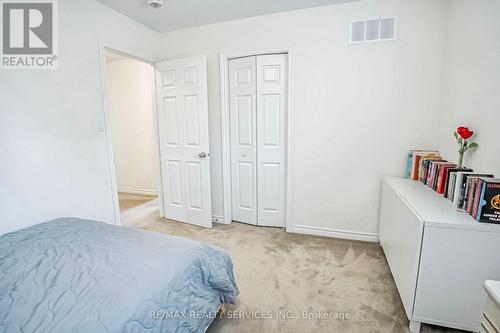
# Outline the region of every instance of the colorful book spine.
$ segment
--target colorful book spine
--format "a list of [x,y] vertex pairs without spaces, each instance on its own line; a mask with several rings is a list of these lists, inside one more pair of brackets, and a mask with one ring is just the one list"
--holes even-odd
[[445,186],[445,193],[447,198],[453,201],[455,192],[456,184],[460,175],[461,175],[465,172],[471,172],[474,170],[467,168],[461,168],[455,167],[448,170],[448,179]]
[[443,188],[443,195],[446,199],[448,196],[448,188],[450,184],[450,180],[451,176],[453,173],[452,171],[454,171],[456,167],[456,165],[453,165],[453,166],[447,169],[446,170]]
[[442,194],[444,194],[447,187],[448,177],[450,169],[456,167],[456,164],[445,164],[441,166],[441,167],[436,189],[437,193]]
[[408,153],[407,160],[407,166],[405,176],[405,178],[410,179],[411,175],[412,168],[413,164],[413,159],[414,153],[413,151],[409,151]]
[[421,172],[420,181],[425,184],[426,182],[427,177],[428,173],[428,169],[430,161],[431,160],[424,160],[422,164],[422,168]]
[[474,198],[472,206],[472,210],[471,214],[473,218],[477,219],[478,209],[479,211],[479,205],[481,200],[481,196],[482,186],[483,180],[479,178],[479,179],[476,180],[476,186],[474,192]]
[[438,163],[437,164],[433,181],[432,188],[435,192],[437,190],[437,186],[439,178],[439,175],[441,171],[442,167],[442,165]]
[[464,210],[461,208],[463,208],[465,200],[467,188],[467,178],[465,175],[462,179],[460,188],[459,195],[458,193],[459,199],[457,205],[458,210]]
[[432,181],[430,185],[431,188],[434,189],[438,179],[440,164],[436,162],[434,167],[432,177]]
[[491,178],[494,176],[491,174],[487,174],[467,173],[468,172],[464,173],[463,177],[461,181],[461,188],[457,202],[457,209],[460,211],[466,211],[467,208],[468,196],[470,190],[469,186],[471,178]]
[[417,154],[414,156],[413,163],[413,168],[411,177],[413,177],[410,179],[417,180],[418,178],[418,168],[420,161],[422,157],[422,155],[421,154]]
[[440,159],[440,153],[434,150],[412,150],[408,152],[407,158],[406,175],[409,179],[416,180],[420,180],[421,171],[423,163],[423,160],[428,159]]
[[500,224],[500,179],[493,179],[489,180],[483,179],[483,188],[481,194],[481,201],[480,206],[478,211],[477,220],[480,222]]
[[467,193],[464,206],[465,211],[470,215],[472,215],[472,209],[474,198],[474,192],[476,188],[476,184],[477,178],[473,177],[472,177],[468,179],[467,189]]
[[453,205],[458,209],[461,207],[464,187],[463,186],[464,179],[465,179],[467,174],[472,174],[472,172],[464,171],[466,172],[462,172],[458,173],[456,178],[453,199]]
[[424,184],[428,185],[429,184],[432,170],[434,160],[427,160],[426,162],[426,166],[425,175]]
[[436,165],[437,167],[436,163],[435,163],[431,161],[430,164],[429,171],[429,175],[427,179],[426,185],[430,187],[432,187],[433,182],[434,178],[435,171]]
[[487,182],[483,181],[482,185],[481,192],[479,200],[477,216],[476,215],[476,220],[480,221],[481,216],[483,208],[486,203],[486,202],[484,199],[486,186]]
[[450,173],[449,177],[448,186],[446,194],[446,198],[450,199],[451,200],[454,196],[455,185],[456,181],[457,173],[455,172],[451,173]]
[[420,181],[422,177],[422,175],[424,171],[423,166],[424,168],[424,164],[426,160],[425,156],[424,158],[421,158],[419,162],[418,171],[417,180]]

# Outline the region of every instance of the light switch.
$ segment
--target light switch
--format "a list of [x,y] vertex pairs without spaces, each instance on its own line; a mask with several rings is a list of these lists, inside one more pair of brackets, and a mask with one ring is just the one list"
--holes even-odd
[[105,132],[105,122],[104,118],[99,118],[96,120],[96,124],[97,132]]

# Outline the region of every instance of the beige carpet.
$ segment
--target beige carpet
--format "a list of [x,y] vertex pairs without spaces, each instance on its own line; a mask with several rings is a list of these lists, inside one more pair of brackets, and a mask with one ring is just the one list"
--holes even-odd
[[[213,229],[206,229],[159,218],[157,209],[151,211],[149,205],[143,215],[136,218],[134,225],[143,229],[186,237],[218,246],[226,250],[233,260],[236,279],[240,292],[237,303],[229,308],[232,318],[218,318],[209,329],[209,333],[222,332],[357,332],[385,332],[392,333],[409,332],[405,314],[381,247],[377,244],[286,233],[283,229],[251,226],[239,223],[228,225],[215,224]],[[425,325],[421,332],[460,332]],[[287,319],[280,319],[276,317],[279,312],[286,315]],[[251,315],[260,319],[243,319]],[[305,312],[309,318],[302,319]],[[328,318],[315,318],[320,315]]]
[[157,196],[149,196],[125,193],[118,192],[120,210],[121,220],[122,225],[127,226],[135,226],[141,222],[145,216],[154,216],[154,214],[158,214],[158,207]]
[[157,196],[148,196],[135,194],[125,193],[119,192],[118,195],[119,199],[119,203],[120,209],[122,213],[128,210],[136,207],[140,207],[142,208],[144,204],[153,200],[157,199]]

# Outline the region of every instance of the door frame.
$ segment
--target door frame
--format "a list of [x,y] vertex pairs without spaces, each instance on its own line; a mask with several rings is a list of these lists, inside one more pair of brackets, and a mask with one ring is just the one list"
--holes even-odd
[[112,132],[110,120],[109,99],[107,88],[106,73],[106,61],[105,57],[107,51],[122,55],[128,58],[133,59],[152,66],[153,70],[152,93],[152,105],[155,149],[155,156],[157,168],[157,180],[160,216],[164,218],[163,193],[163,182],[161,172],[160,147],[158,130],[158,110],[156,96],[156,74],[155,61],[133,54],[136,52],[129,50],[125,50],[119,46],[113,44],[98,37],[99,68],[100,74],[100,85],[102,104],[104,128],[105,133],[108,159],[108,168],[110,180],[114,219],[114,224],[121,225],[121,218],[119,204],[117,180],[116,171],[116,167],[114,159],[114,152],[112,140]]
[[[229,61],[232,59],[253,56],[279,54],[287,54],[287,75],[288,80],[287,93],[287,115],[286,174],[285,223],[282,227],[287,228],[293,226],[293,178],[294,116],[293,108],[294,104],[293,81],[293,65],[292,48],[283,48],[279,49],[253,51],[234,53],[229,53],[221,52],[219,59],[220,75],[219,73],[220,85],[221,125],[222,157],[223,189],[223,199],[224,215],[222,220],[224,224],[231,224],[232,220],[231,158],[230,127],[229,86]],[[217,222],[218,218],[214,217]]]

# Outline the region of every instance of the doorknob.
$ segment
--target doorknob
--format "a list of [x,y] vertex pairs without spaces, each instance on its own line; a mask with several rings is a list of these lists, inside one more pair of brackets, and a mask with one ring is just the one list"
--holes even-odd
[[246,157],[247,155],[247,153],[242,153],[241,155],[242,157]]
[[198,157],[201,159],[203,159],[207,157],[208,155],[204,152],[202,152],[198,154]]

